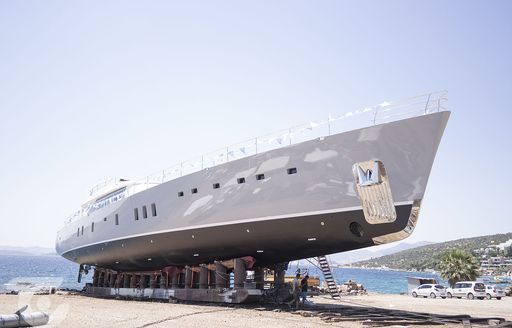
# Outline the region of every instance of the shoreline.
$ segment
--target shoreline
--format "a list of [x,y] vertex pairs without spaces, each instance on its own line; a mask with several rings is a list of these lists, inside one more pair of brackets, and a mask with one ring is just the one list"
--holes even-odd
[[387,267],[359,267],[343,265],[338,265],[340,266],[333,266],[333,268],[342,269],[353,269],[366,270],[387,271],[410,273],[415,273],[432,274],[437,275],[438,273],[434,271],[425,271],[413,270],[399,269]]

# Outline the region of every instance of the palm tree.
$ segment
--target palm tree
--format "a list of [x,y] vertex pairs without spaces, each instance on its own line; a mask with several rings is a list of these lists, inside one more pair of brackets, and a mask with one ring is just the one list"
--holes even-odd
[[476,259],[469,253],[462,250],[454,249],[446,252],[442,255],[439,267],[442,279],[446,279],[451,287],[458,281],[465,281],[463,280],[472,281],[478,276],[478,265]]

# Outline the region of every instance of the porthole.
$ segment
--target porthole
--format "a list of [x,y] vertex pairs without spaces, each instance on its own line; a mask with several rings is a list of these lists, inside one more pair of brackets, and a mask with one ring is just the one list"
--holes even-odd
[[349,228],[352,234],[358,237],[362,237],[364,235],[364,231],[362,227],[359,223],[355,222],[351,222]]
[[288,168],[287,171],[288,175],[295,174],[297,173],[297,168]]

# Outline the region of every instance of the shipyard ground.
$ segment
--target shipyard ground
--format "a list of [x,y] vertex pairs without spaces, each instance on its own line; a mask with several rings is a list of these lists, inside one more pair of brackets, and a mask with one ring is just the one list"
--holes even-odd
[[[375,321],[373,325],[367,320],[346,320],[351,316],[342,314],[349,308],[356,309],[373,307],[394,311],[398,313],[419,312],[453,315],[470,315],[474,317],[500,317],[512,322],[512,296],[499,300],[429,299],[413,298],[409,296],[374,294],[359,296],[344,296],[341,301],[334,301],[327,296],[315,297],[311,299],[315,304],[296,311],[281,307],[253,305],[213,305],[197,303],[191,304],[94,298],[85,296],[59,292],[53,295],[0,295],[0,314],[12,313],[25,304],[31,305],[29,311],[47,311],[50,315],[50,324],[44,327],[171,327],[295,327],[356,327],[385,326]],[[341,315],[327,321],[325,315],[327,307],[331,307]],[[426,322],[416,320],[408,323],[403,322],[402,326],[435,326]],[[441,327],[462,327],[462,324],[450,323]],[[512,327],[508,321],[503,327]],[[485,326],[473,324],[473,328]]]

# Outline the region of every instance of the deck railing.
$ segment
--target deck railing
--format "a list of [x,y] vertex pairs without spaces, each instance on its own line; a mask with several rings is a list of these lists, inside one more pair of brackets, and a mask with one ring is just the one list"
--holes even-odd
[[378,105],[363,108],[337,116],[330,116],[326,119],[295,126],[269,134],[239,142],[176,164],[146,177],[145,182],[166,182],[182,176],[206,169],[228,162],[271,150],[284,147],[306,141],[369,126],[376,125],[446,110],[445,105],[447,98],[447,91],[443,90],[392,102],[384,102]]

